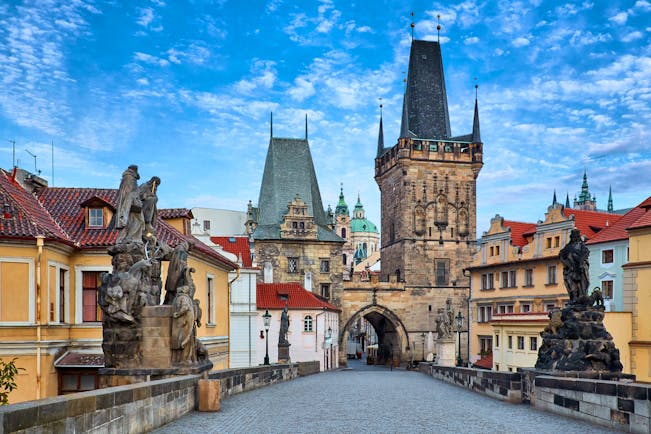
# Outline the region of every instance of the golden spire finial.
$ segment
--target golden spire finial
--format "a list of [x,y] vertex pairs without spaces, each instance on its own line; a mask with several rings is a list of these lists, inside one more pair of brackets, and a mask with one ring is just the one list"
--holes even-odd
[[440,42],[440,32],[441,28],[440,21],[441,15],[439,14],[437,14],[437,42],[441,43]]
[[415,26],[414,19],[414,12],[412,11],[410,15],[411,15],[412,19],[410,26],[411,28],[411,34],[412,42],[414,39],[414,30]]

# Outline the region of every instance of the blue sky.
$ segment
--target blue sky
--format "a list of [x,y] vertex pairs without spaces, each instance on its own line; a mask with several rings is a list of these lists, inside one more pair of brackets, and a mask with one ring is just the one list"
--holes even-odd
[[274,136],[301,137],[304,133],[304,114],[309,116],[310,143],[324,204],[335,206],[341,182],[351,208],[359,191],[369,218],[379,225],[379,191],[373,179],[379,115],[378,98],[383,98],[386,146],[394,144],[399,132],[404,72],[408,64],[410,11],[414,10],[415,38],[435,40],[437,15],[441,15],[443,55],[453,136],[471,132],[475,77],[479,87],[479,103],[485,165],[478,179],[478,237],[496,213],[515,220],[541,220],[555,188],[560,199],[578,193],[584,169],[600,207],[605,208],[609,185],[617,208],[632,207],[651,194],[651,42],[651,3],[647,1],[578,1],[563,3],[551,0],[434,2],[373,1],[138,1],[49,0],[0,2],[0,166],[9,169],[13,161],[10,140],[15,140],[19,166],[34,170],[33,153],[43,177],[52,182],[51,141],[54,145],[54,186],[118,187],[122,170],[132,163],[138,164],[143,180],[157,174],[161,179],[159,207],[210,207],[245,210],[248,199],[257,202],[269,135],[269,112],[274,111]]

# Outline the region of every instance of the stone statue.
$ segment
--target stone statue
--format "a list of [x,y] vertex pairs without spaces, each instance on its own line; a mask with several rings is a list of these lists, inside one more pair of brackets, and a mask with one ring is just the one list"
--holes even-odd
[[279,345],[290,345],[287,339],[287,335],[289,328],[290,321],[288,315],[288,308],[287,303],[282,312],[281,316],[279,336],[279,342],[278,340]]
[[155,234],[154,227],[157,217],[157,203],[158,199],[157,194],[157,188],[161,181],[156,175],[139,187],[139,196],[142,203],[142,212],[145,225],[145,236],[149,237]]
[[587,292],[589,284],[589,251],[582,240],[578,229],[572,229],[570,236],[570,241],[566,246],[562,248],[559,254],[559,258],[563,266],[563,276],[565,285],[569,295],[571,304],[587,304]]
[[107,273],[102,274],[102,284],[99,289],[99,304],[108,320],[130,323],[135,322],[134,315],[134,311],[147,304],[147,300],[146,295],[141,287],[141,282],[144,274],[151,266],[151,261],[143,259],[137,262],[130,267],[129,271],[116,273],[112,275]]
[[190,288],[186,285],[178,287],[173,303],[174,311],[172,325],[172,335],[171,346],[174,362],[181,364],[188,364],[196,362],[195,339],[195,306],[193,301],[189,294]]
[[177,288],[185,284],[185,274],[187,267],[187,259],[190,248],[189,244],[186,242],[182,242],[175,247],[171,254],[167,276],[165,284],[165,295],[164,304],[172,304],[175,297]]
[[449,339],[452,335],[452,330],[451,325],[448,321],[448,314],[444,308],[438,308],[437,317],[435,321],[436,327],[436,331],[438,335],[438,339]]
[[145,225],[142,210],[142,200],[141,202],[137,181],[140,177],[138,173],[138,166],[134,165],[130,165],[123,173],[116,201],[117,209],[115,228],[120,230],[116,243],[119,244],[129,242],[142,242],[142,235]]
[[452,301],[449,297],[446,301],[446,327],[448,331],[449,329],[449,335],[451,335],[453,330],[454,318],[454,310],[452,306]]

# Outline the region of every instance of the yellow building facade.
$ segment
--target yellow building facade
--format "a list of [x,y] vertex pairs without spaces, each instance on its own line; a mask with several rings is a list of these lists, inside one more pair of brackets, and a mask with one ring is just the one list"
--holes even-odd
[[[97,369],[103,365],[101,311],[96,303],[100,272],[111,272],[111,259],[106,250],[117,234],[110,224],[113,210],[111,203],[117,191],[105,189],[49,189],[42,185],[32,194],[33,184],[16,182],[15,174],[0,170],[0,194],[5,205],[0,221],[0,358],[6,362],[15,358],[20,369],[17,379],[18,388],[8,396],[12,403],[97,388]],[[203,324],[197,333],[208,349],[216,369],[228,367],[229,312],[228,307],[228,272],[237,266],[158,217],[157,232],[171,246],[182,240],[190,240],[194,245],[188,257],[188,265],[195,268],[194,278],[197,290],[195,295],[203,308]],[[177,216],[178,225],[186,218]],[[163,281],[167,270],[163,264]]]
[[[571,230],[577,227],[586,239],[618,219],[617,215],[606,213],[565,208],[561,204],[555,203],[548,207],[544,220],[535,224],[505,220],[498,215],[492,219],[489,230],[483,234],[478,251],[469,270],[471,277],[470,314],[470,363],[478,363],[483,357],[492,358],[492,369],[503,371],[513,371],[520,367],[531,367],[535,364],[538,348],[542,343],[540,333],[548,322],[548,311],[563,307],[569,298],[563,283],[562,266],[558,256],[561,248],[567,244]],[[626,331],[618,334],[612,332],[617,346],[625,344]]]

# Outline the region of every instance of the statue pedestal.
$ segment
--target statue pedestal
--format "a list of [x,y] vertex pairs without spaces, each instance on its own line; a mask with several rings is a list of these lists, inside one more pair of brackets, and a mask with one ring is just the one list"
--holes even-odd
[[289,353],[289,348],[292,344],[278,344],[278,363],[281,364],[290,363],[291,361]]
[[440,366],[447,366],[452,367],[456,365],[455,343],[454,339],[449,338],[447,339],[440,339],[436,341],[436,359],[435,363]]
[[173,311],[173,307],[169,305],[160,305],[156,306],[144,306],[141,313],[141,335],[142,367],[147,368],[156,368],[163,369],[172,367],[171,346],[171,328]]

